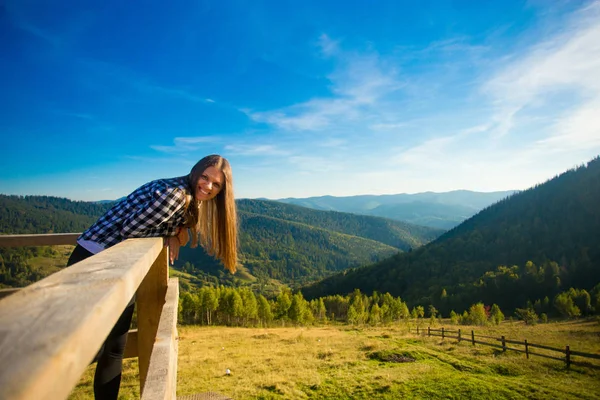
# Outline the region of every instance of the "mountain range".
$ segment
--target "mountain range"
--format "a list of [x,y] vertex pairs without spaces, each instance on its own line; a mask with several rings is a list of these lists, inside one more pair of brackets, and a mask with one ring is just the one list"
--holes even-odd
[[516,191],[477,192],[465,190],[457,190],[443,193],[428,192],[412,194],[372,195],[362,195],[343,197],[326,196],[303,198],[290,198],[278,199],[278,201],[319,210],[337,211],[376,216],[398,220],[414,224],[432,227],[440,229],[450,229],[472,216],[484,208],[515,193]]
[[[410,305],[433,305],[445,315],[451,310],[463,310],[476,302],[495,303],[508,310],[535,304],[546,304],[560,292],[572,288],[600,290],[600,156],[586,163],[522,192],[501,192],[482,198],[464,190],[446,194],[424,193],[403,204],[388,202],[392,196],[355,196],[347,199],[328,196],[320,199],[319,207],[346,202],[356,213],[314,209],[278,201],[241,199],[237,201],[240,221],[240,271],[233,276],[225,272],[219,263],[199,249],[183,248],[176,266],[184,290],[193,290],[194,286],[208,284],[250,285],[257,291],[273,295],[282,284],[300,289],[306,298],[349,293],[357,289],[367,293],[374,291],[400,296]],[[0,233],[37,233],[82,231],[112,204],[78,202],[45,196],[0,196]],[[422,211],[433,210],[442,195],[448,195],[443,206],[483,209],[448,231],[370,215],[361,215],[356,210],[365,208],[368,200],[372,211],[391,209],[401,205]],[[22,285],[42,276],[28,264],[28,251],[0,249],[0,286]],[[439,217],[440,211],[436,215],[423,213],[430,220]]]
[[331,294],[348,293],[356,289],[369,293],[374,290],[400,296],[411,304],[433,304],[440,308],[463,309],[478,301],[495,302],[504,308],[513,309],[547,297],[552,299],[558,292],[572,287],[589,290],[600,282],[600,156],[588,163],[563,173],[544,183],[510,196],[488,207],[430,243],[409,253],[398,254],[373,265],[346,271],[304,288],[303,292],[307,299]]

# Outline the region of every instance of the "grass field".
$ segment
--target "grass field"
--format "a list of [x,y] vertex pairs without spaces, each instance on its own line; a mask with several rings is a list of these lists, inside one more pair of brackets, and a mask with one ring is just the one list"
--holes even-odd
[[[527,359],[523,353],[503,352],[494,348],[446,339],[418,336],[413,324],[410,333],[405,323],[393,327],[357,328],[346,326],[332,326],[301,328],[275,328],[179,327],[178,395],[215,392],[237,399],[541,399],[600,399],[600,362],[596,361],[597,368],[573,366],[568,370],[563,362],[536,357]],[[568,344],[572,350],[600,354],[600,325],[597,320],[542,324],[527,327],[521,322],[506,322],[497,327],[460,327],[465,333],[474,328],[476,335],[505,336],[510,339],[562,348]],[[126,360],[120,399],[139,398],[136,360]],[[90,366],[71,395],[71,400],[92,398],[91,383],[95,366]],[[451,329],[460,328],[443,325]],[[232,373],[226,376],[226,369]]]
[[28,259],[28,262],[34,270],[39,270],[45,277],[59,271],[66,266],[68,260],[71,253],[75,246],[66,245],[51,246],[55,253],[51,256],[41,256]]

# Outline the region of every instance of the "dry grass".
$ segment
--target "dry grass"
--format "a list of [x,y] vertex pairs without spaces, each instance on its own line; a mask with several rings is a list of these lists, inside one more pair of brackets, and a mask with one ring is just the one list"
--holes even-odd
[[[600,369],[576,367],[567,370],[562,362],[540,358],[527,359],[520,353],[503,353],[493,348],[437,338],[421,337],[408,332],[408,327],[404,324],[392,327],[354,329],[350,327],[286,328],[179,327],[178,396],[213,391],[238,399],[313,399],[429,398],[544,399],[597,398],[600,391]],[[492,328],[474,327],[476,334],[499,335],[562,348],[568,340],[578,340],[571,345],[572,349],[600,354],[600,325],[593,321],[547,324],[530,327],[517,323],[508,323]],[[135,361],[127,360],[120,399],[139,398]],[[73,393],[72,399],[90,398],[93,370],[91,366]],[[393,362],[410,359],[415,362]],[[469,331],[471,327],[460,327]]]

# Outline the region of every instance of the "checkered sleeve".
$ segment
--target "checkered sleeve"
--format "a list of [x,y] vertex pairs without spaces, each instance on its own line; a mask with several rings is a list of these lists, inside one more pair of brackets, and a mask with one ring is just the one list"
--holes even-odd
[[154,190],[152,197],[148,202],[135,209],[123,222],[122,228],[120,233],[123,238],[141,237],[148,236],[148,232],[155,232],[159,231],[162,225],[168,225],[173,218],[176,212],[182,209],[185,204],[185,196],[181,191],[171,188],[159,189]]

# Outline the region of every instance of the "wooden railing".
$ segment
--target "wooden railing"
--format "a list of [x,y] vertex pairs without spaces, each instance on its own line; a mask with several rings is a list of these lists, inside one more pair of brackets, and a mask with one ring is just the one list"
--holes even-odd
[[[127,240],[20,290],[2,291],[6,297],[0,300],[0,399],[66,399],[76,385],[131,298],[137,293],[137,330],[129,331],[125,357],[139,357],[140,394],[142,399],[176,399],[178,337],[176,328],[179,292],[177,279],[168,277],[168,249],[164,248],[161,237]],[[0,235],[0,247],[74,244],[78,234],[46,235]]]
[[[600,354],[595,354],[576,351],[571,350],[569,344],[562,348],[550,347],[550,346],[531,343],[526,340],[522,341],[510,340],[503,336],[499,337],[488,336],[479,334],[476,336],[474,330],[470,330],[470,335],[464,336],[462,334],[461,329],[453,330],[443,328],[439,329],[434,329],[428,326],[427,331],[427,336],[441,337],[443,339],[457,339],[459,343],[463,341],[469,342],[473,345],[478,344],[498,348],[505,352],[508,350],[518,352],[525,353],[527,358],[531,355],[552,359],[565,362],[568,369],[572,365],[576,365],[596,368],[600,368],[600,365],[589,363],[591,362],[574,361],[572,356],[600,360]],[[542,349],[550,352],[550,354],[545,354],[531,351],[530,348]],[[508,347],[508,344],[523,346],[523,348]],[[425,334],[424,330],[419,331],[417,326],[417,334]],[[551,354],[554,353],[561,353],[561,357]],[[485,340],[475,340],[480,338]]]

